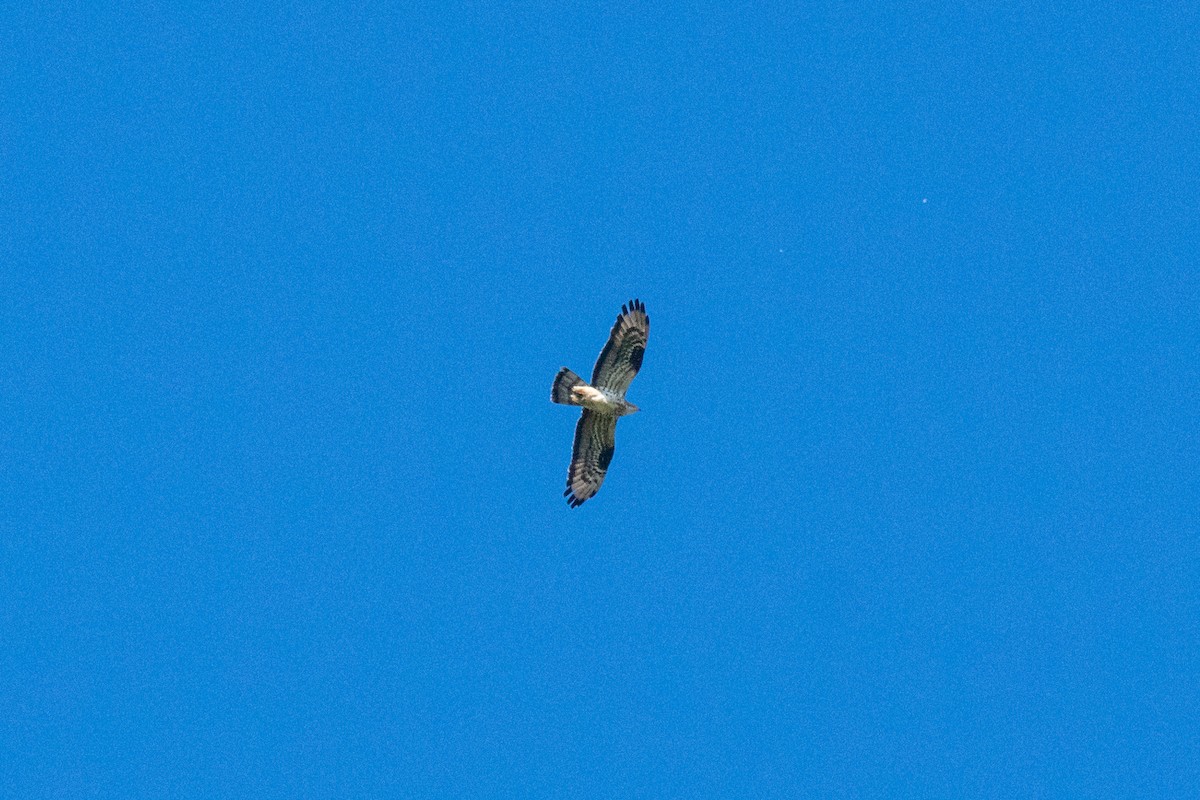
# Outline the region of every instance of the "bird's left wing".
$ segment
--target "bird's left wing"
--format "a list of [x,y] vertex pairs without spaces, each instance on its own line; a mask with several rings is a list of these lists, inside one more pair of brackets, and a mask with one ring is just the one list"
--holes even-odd
[[649,321],[644,304],[635,299],[623,307],[612,329],[609,339],[598,358],[594,368],[591,382],[594,387],[609,390],[623,396],[640,368],[648,339]]
[[616,417],[584,409],[576,427],[572,456],[567,479],[567,488],[564,494],[572,508],[577,507],[596,494],[604,479],[614,452]]

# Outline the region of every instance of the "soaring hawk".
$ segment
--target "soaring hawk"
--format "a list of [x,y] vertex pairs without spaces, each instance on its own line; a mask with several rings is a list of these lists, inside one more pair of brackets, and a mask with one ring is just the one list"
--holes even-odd
[[641,366],[649,332],[649,318],[642,303],[636,299],[624,306],[595,365],[590,385],[566,367],[561,368],[553,382],[551,402],[584,407],[575,432],[573,450],[564,495],[573,509],[596,494],[602,484],[614,452],[615,440],[615,427],[618,417],[634,413],[639,408],[625,400],[625,393]]

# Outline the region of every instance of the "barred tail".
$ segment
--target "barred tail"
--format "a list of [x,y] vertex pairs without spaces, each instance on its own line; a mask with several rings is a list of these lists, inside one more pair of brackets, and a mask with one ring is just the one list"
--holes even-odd
[[576,374],[564,366],[557,374],[552,387],[551,402],[570,405],[580,405],[571,392],[574,387],[588,384]]

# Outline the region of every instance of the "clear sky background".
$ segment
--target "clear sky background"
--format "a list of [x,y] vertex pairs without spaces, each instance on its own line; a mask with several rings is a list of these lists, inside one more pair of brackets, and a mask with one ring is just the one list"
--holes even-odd
[[[0,796],[19,798],[683,797],[1038,798],[1195,797],[1200,789],[1200,133],[1200,15],[1195,4],[1017,4],[1005,10],[947,4],[425,4],[73,3],[0,14]],[[607,480],[597,498],[572,511],[561,497],[577,412],[548,402],[558,367],[589,373],[622,302],[644,300],[654,326]]]

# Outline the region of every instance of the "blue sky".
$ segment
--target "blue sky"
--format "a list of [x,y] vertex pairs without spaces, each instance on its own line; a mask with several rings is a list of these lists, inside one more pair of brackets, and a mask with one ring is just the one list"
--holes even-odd
[[[1191,4],[1098,8],[1030,3],[1002,11],[933,3],[768,5],[402,4],[54,4],[0,14],[0,637],[0,794],[24,798],[399,797],[1188,797],[1200,790],[1200,482],[1198,16]],[[547,400],[559,366],[587,375],[622,302],[644,300],[654,326],[604,489],[577,511],[561,498],[576,414]]]

